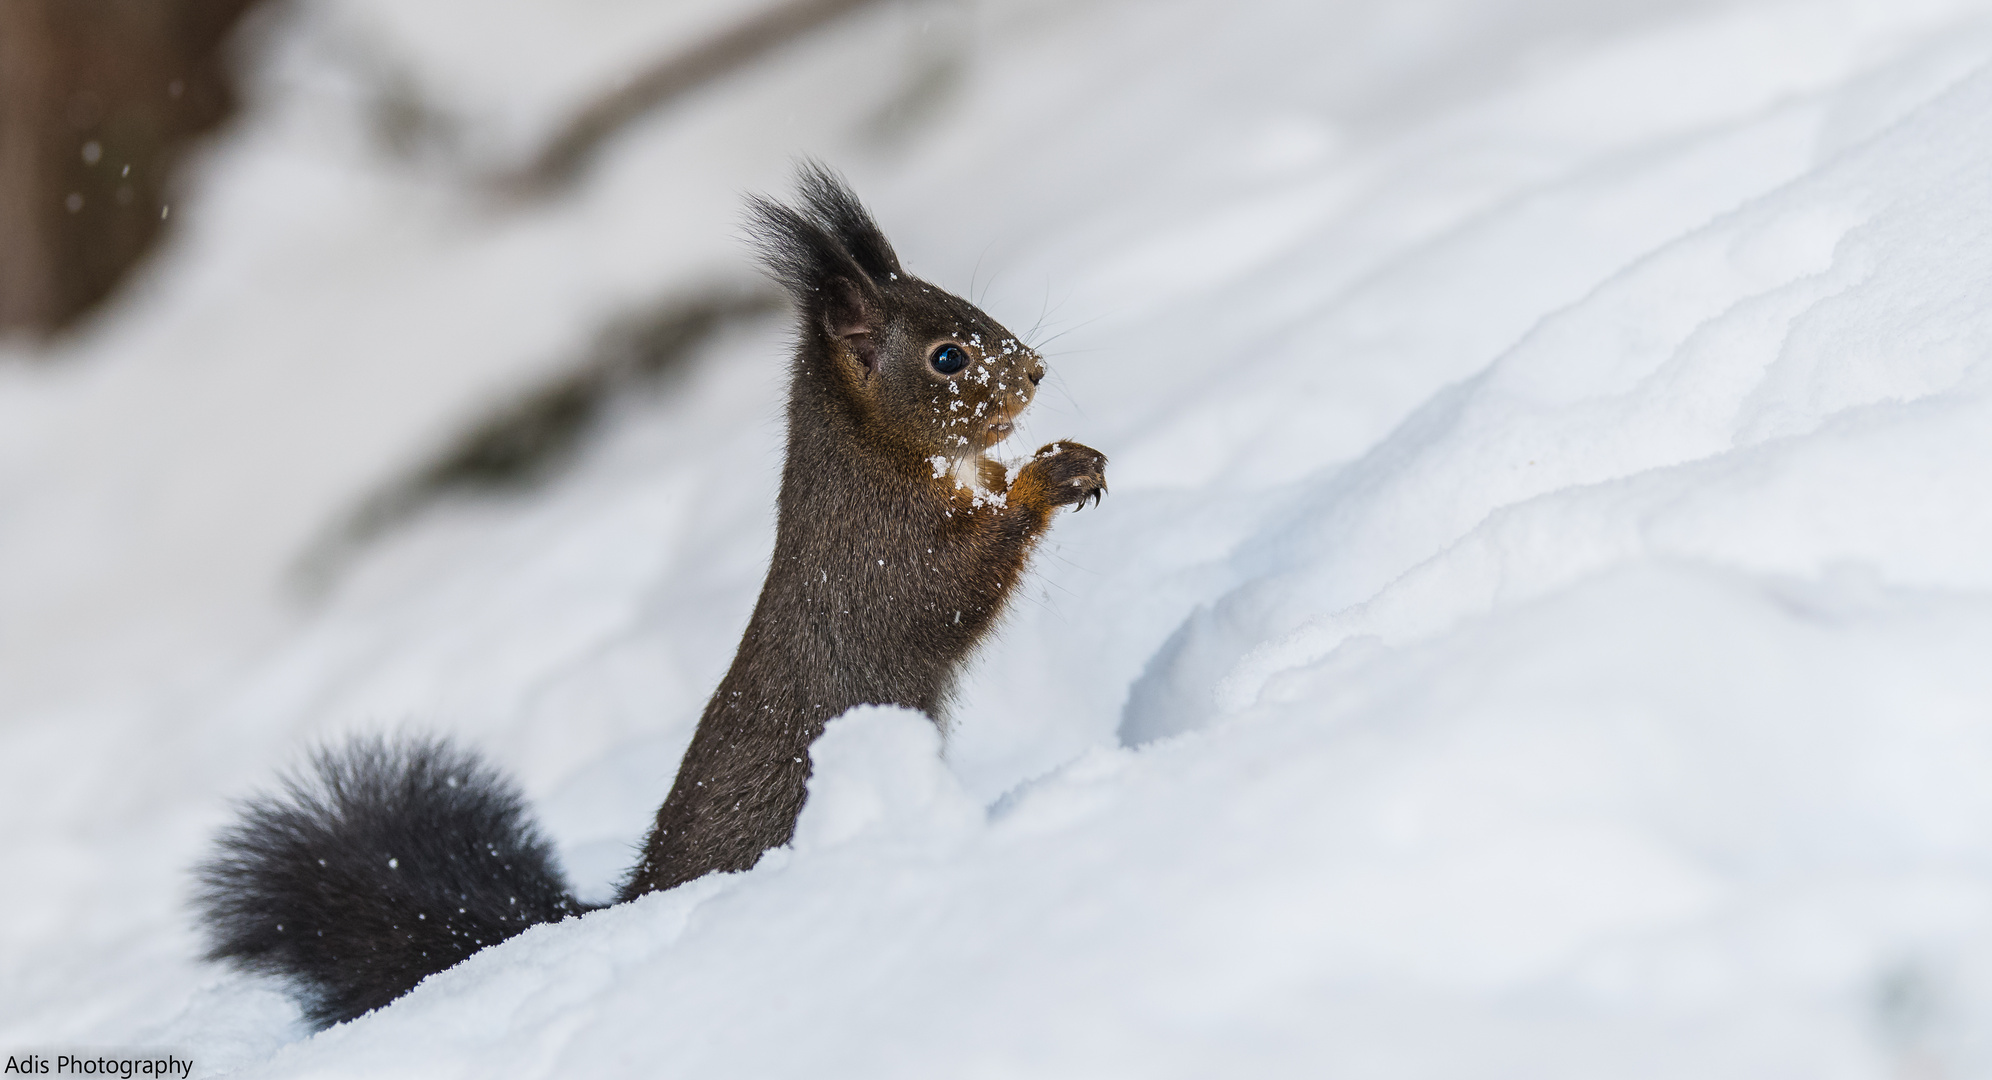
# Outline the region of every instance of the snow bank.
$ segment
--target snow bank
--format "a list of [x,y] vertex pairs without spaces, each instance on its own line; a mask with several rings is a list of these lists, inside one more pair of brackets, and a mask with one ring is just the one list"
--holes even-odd
[[[170,1044],[237,1075],[1211,1076],[1992,1076],[1992,791],[1992,257],[1991,10],[1965,2],[1666,5],[1557,3],[991,5],[875,11],[643,127],[569,200],[525,213],[473,208],[429,165],[381,161],[325,43],[363,23],[486,124],[481,148],[510,146],[632,50],[617,3],[497,15],[481,41],[560,41],[570,59],[517,84],[440,22],[347,0],[273,29],[264,109],[216,151],[155,280],[47,368],[0,367],[1,626],[8,865],[25,869],[6,902],[0,1046]],[[401,724],[455,732],[520,772],[583,891],[600,896],[624,867],[746,619],[771,539],[781,327],[731,332],[656,401],[629,401],[574,473],[528,500],[452,505],[381,543],[320,607],[286,607],[284,570],[318,531],[506,389],[556,368],[616,311],[744,268],[728,236],[739,188],[771,189],[798,150],[845,163],[913,267],[1044,340],[1055,372],[1017,445],[1075,436],[1111,455],[1112,494],[1099,510],[1066,516],[945,729],[895,709],[859,709],[824,736],[797,841],[754,867],[530,932],[433,978],[390,1008],[309,1038],[276,988],[199,964],[183,876],[227,806],[318,737]],[[709,7],[641,25],[690,34]]]

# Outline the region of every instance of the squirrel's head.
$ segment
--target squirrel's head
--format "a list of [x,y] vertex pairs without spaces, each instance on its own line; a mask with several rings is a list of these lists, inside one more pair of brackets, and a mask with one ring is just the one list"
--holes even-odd
[[752,230],[770,274],[791,294],[800,315],[798,363],[823,369],[803,374],[821,377],[867,428],[869,436],[923,458],[975,456],[1008,434],[1017,415],[1030,403],[1046,371],[1039,356],[973,304],[902,271],[895,253],[868,212],[838,176],[819,163],[807,162],[799,168],[799,199],[794,207],[758,197],[750,200]]

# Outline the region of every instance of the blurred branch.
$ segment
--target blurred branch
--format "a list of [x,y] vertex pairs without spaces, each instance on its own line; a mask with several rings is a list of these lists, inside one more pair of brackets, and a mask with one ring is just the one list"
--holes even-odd
[[750,63],[765,54],[875,0],[786,0],[762,11],[690,47],[660,58],[625,84],[595,100],[576,113],[525,168],[501,179],[501,186],[512,193],[545,194],[574,180],[604,145],[629,124],[686,93]]
[[518,494],[536,490],[561,474],[583,452],[614,403],[652,389],[686,366],[699,349],[728,329],[781,310],[780,297],[767,288],[724,289],[666,300],[618,321],[603,331],[578,363],[554,377],[504,400],[465,427],[428,461],[379,490],[310,547],[294,568],[294,580],[306,597],[320,595],[335,582],[342,568],[372,541],[452,496]]

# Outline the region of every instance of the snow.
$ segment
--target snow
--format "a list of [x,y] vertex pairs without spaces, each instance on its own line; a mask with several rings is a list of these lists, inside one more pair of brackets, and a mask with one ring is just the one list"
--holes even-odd
[[[1992,1076],[1992,448],[1991,7],[1959,0],[1705,3],[1425,0],[1337,4],[994,0],[885,7],[845,21],[639,126],[571,194],[514,207],[478,196],[441,150],[400,159],[378,148],[355,39],[408,66],[483,169],[662,44],[712,25],[721,5],[316,2],[253,28],[251,112],[206,150],[173,208],[174,240],[113,309],[69,339],[0,350],[0,811],[10,883],[0,923],[0,1048],[175,1047],[205,1075],[278,1076]],[[630,857],[747,617],[771,546],[786,327],[773,318],[726,331],[656,394],[624,401],[574,469],[530,495],[450,500],[366,549],[322,598],[299,595],[296,562],[368,496],[419,466],[463,424],[584,355],[603,326],[658,299],[755,280],[736,236],[741,191],[777,191],[800,152],[844,167],[917,274],[967,294],[1045,353],[1053,372],[1007,451],[1075,438],[1111,457],[1105,502],[1064,516],[941,731],[903,710],[857,709],[823,736],[796,841],[753,868],[526,932],[362,1019],[313,1036],[278,987],[199,962],[187,873],[237,798],[328,737],[394,728],[453,732],[520,777],[583,894],[604,897]]]

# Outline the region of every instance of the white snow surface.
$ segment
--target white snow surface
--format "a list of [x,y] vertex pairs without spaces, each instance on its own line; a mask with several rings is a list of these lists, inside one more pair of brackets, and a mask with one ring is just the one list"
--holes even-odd
[[[243,38],[250,107],[185,177],[170,243],[110,310],[59,342],[0,346],[0,860],[0,1048],[178,1047],[207,1075],[351,1077],[1955,1077],[1992,1076],[1992,16],[1963,0],[1684,3],[1564,0],[913,2],[859,14],[644,121],[566,197],[524,206],[482,198],[436,153],[395,159],[368,138],[366,72],[393,57],[486,165],[669,42],[717,25],[719,3],[316,0],[263,19]],[[188,874],[232,805],[322,740],[380,729],[451,732],[520,777],[583,894],[602,897],[625,866],[747,618],[771,544],[786,327],[777,319],[724,335],[654,398],[625,403],[573,472],[530,497],[457,500],[370,547],[328,597],[300,599],[291,570],[326,529],[497,401],[574,361],[604,324],[655,299],[755,278],[737,234],[741,191],[783,192],[790,160],[811,152],[847,171],[910,266],[1042,344],[1054,371],[1012,449],[1073,437],[1110,455],[1108,498],[1061,517],[942,732],[914,713],[862,708],[824,735],[797,839],[756,866],[522,934],[361,1019],[312,1035],[278,986],[201,962]]]

